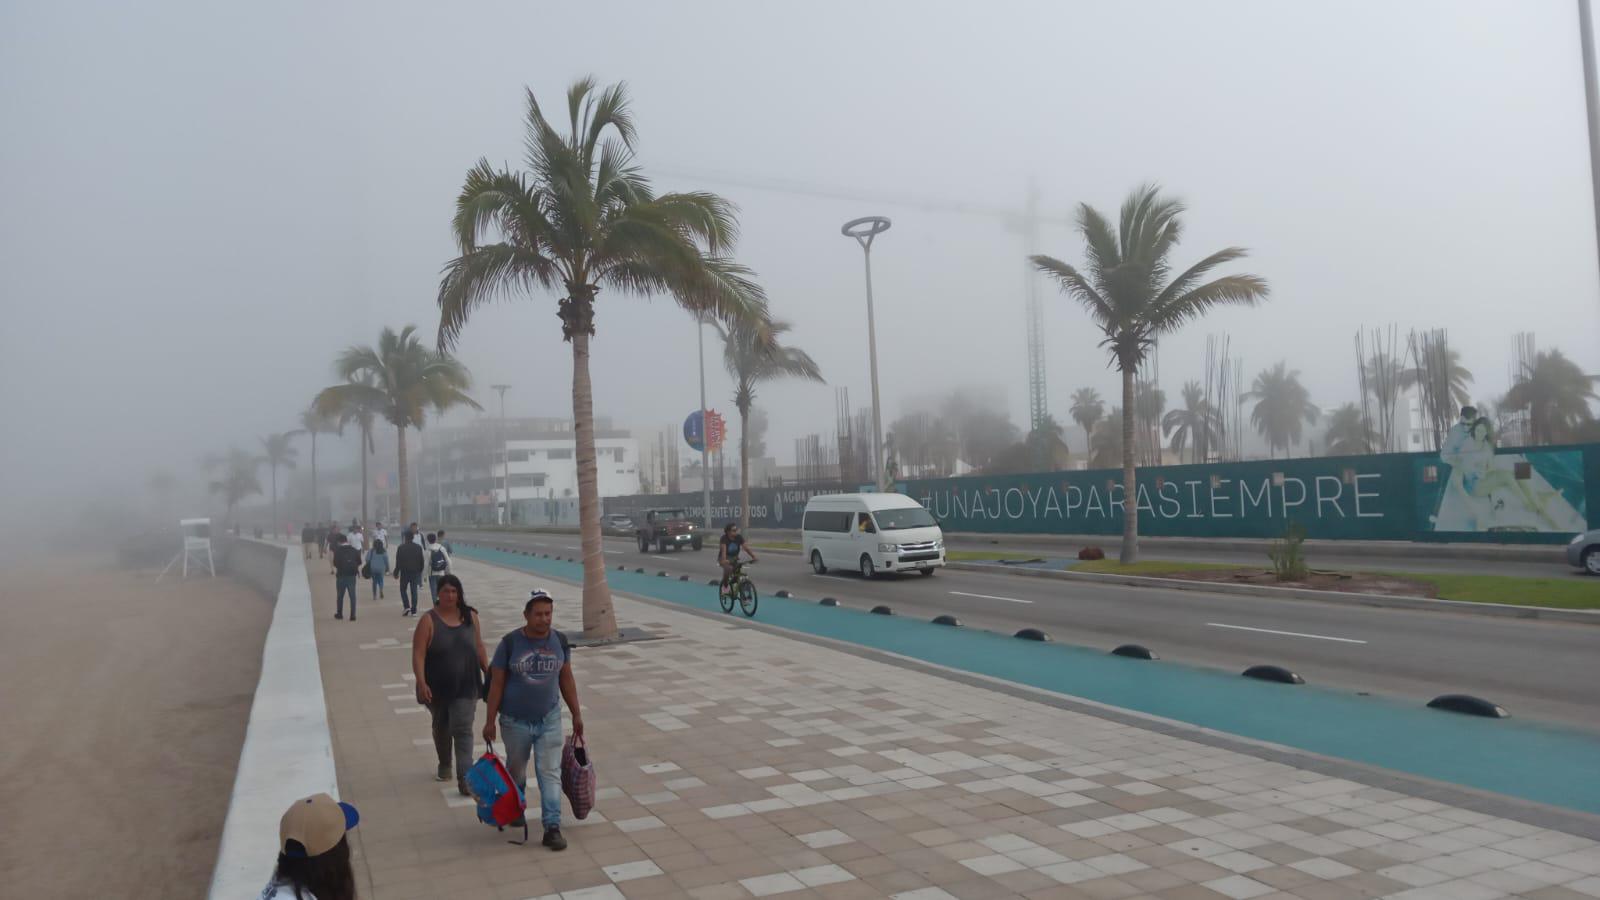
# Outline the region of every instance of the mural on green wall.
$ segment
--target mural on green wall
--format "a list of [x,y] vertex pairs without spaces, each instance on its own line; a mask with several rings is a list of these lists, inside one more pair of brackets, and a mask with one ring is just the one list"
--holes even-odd
[[1587,528],[1583,452],[1575,449],[1526,451],[1515,453],[1496,452],[1488,420],[1464,418],[1451,427],[1436,461],[1423,458],[1415,460],[1419,530],[1443,533],[1575,533]]

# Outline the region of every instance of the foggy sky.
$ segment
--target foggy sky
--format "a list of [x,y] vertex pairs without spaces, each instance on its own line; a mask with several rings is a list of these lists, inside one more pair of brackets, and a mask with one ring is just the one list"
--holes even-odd
[[[1173,403],[1185,378],[1200,378],[1206,334],[1229,332],[1250,376],[1286,357],[1324,409],[1358,398],[1350,337],[1359,326],[1447,327],[1485,400],[1507,388],[1511,333],[1524,330],[1600,372],[1600,309],[1575,4],[1567,0],[1476,2],[750,3],[56,3],[12,0],[0,6],[0,361],[9,409],[0,465],[7,500],[24,505],[144,477],[158,465],[196,482],[195,459],[294,425],[341,348],[412,322],[433,340],[439,268],[454,254],[447,228],[464,172],[480,157],[521,166],[523,86],[552,106],[576,76],[630,82],[639,132],[638,161],[663,189],[714,189],[740,204],[744,238],[738,248],[830,383],[763,385],[757,402],[770,411],[769,448],[787,462],[796,435],[832,431],[835,386],[848,387],[855,407],[869,403],[860,249],[837,231],[845,219],[877,213],[895,220],[873,251],[885,425],[912,400],[969,382],[1003,389],[1019,426],[1027,417],[1022,238],[997,217],[939,212],[877,199],[893,196],[1019,210],[1035,178],[1043,214],[1062,220],[1082,200],[1109,212],[1140,182],[1157,180],[1190,204],[1178,265],[1234,243],[1253,251],[1242,267],[1270,279],[1274,297],[1263,309],[1220,311],[1162,344],[1161,383]],[[596,412],[636,429],[669,424],[697,406],[694,323],[665,296],[647,301],[601,294],[593,359]],[[509,382],[509,414],[569,416],[571,356],[560,338],[553,296],[537,296],[476,313],[457,350],[492,407],[491,382]],[[1064,422],[1069,391],[1088,384],[1112,398],[1118,385],[1084,313],[1046,285],[1050,409]],[[860,195],[858,202],[759,190],[714,180],[799,182]],[[1039,250],[1078,263],[1082,245],[1066,227],[1047,226]],[[731,411],[730,387],[708,334],[710,405]]]

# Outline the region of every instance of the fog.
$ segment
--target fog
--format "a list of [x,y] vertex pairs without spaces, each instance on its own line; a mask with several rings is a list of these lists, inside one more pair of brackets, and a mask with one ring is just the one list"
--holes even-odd
[[[743,237],[737,251],[829,382],[766,384],[757,401],[770,415],[769,449],[789,463],[795,436],[833,431],[836,386],[859,408],[870,402],[861,251],[838,231],[843,220],[876,213],[895,221],[872,252],[885,424],[915,401],[967,384],[1002,391],[1015,422],[1027,428],[1023,240],[1000,215],[944,211],[955,205],[1019,212],[1036,183],[1041,214],[1061,223],[1081,201],[1112,213],[1133,186],[1155,180],[1189,203],[1180,265],[1229,244],[1252,250],[1242,266],[1272,283],[1265,307],[1219,311],[1162,342],[1160,375],[1171,404],[1184,380],[1201,376],[1207,334],[1229,333],[1247,377],[1286,357],[1324,409],[1358,398],[1351,338],[1358,327],[1445,328],[1485,400],[1507,389],[1514,331],[1600,372],[1600,300],[1576,11],[1570,0],[1534,2],[880,3],[69,3],[16,0],[0,6],[0,364],[8,406],[0,469],[7,506],[32,518],[75,509],[87,498],[138,494],[152,469],[170,470],[200,498],[199,458],[290,428],[317,390],[332,383],[335,353],[410,323],[434,337],[439,269],[454,253],[448,226],[465,171],[480,158],[521,167],[524,85],[551,107],[576,76],[630,83],[639,133],[638,162],[662,189],[713,189],[740,205]],[[593,363],[596,412],[636,430],[670,425],[698,405],[694,322],[670,300],[600,295]],[[570,416],[571,358],[547,294],[477,312],[457,348],[485,407],[496,407],[489,383],[509,382],[508,414]],[[1113,403],[1118,382],[1083,311],[1044,284],[1050,410],[1064,423],[1071,390],[1093,385]],[[1038,250],[1077,263],[1082,243],[1064,224],[1046,225]],[[710,404],[733,413],[714,335],[706,336]],[[329,459],[355,455],[327,440]]]

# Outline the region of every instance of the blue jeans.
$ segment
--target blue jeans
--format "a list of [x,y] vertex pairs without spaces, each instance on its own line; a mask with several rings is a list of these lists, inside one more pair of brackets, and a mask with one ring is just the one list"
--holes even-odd
[[559,827],[561,816],[561,793],[560,770],[563,741],[561,712],[559,703],[541,722],[530,722],[500,714],[498,720],[506,755],[505,762],[509,773],[516,784],[526,792],[526,770],[531,753],[534,764],[540,802],[541,825],[546,829]]
[[373,598],[377,599],[384,589],[385,575],[383,571],[374,568],[371,572],[372,590]]
[[336,612],[342,616],[344,596],[348,592],[350,600],[350,611],[353,619],[356,615],[356,588],[358,576],[351,575],[347,576],[336,576]]
[[429,574],[428,579],[430,590],[431,598],[434,605],[438,604],[438,587],[441,575]]
[[405,573],[398,575],[402,607],[414,613],[417,608],[417,599],[419,587],[419,576]]

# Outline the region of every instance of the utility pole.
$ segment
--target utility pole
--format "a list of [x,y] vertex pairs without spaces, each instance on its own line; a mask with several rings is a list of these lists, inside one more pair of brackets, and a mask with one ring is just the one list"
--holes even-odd
[[1597,262],[1600,262],[1600,118],[1600,87],[1597,88],[1596,59],[1593,35],[1593,24],[1590,0],[1578,0],[1580,38],[1584,81],[1585,108],[1588,128],[1592,199],[1596,230],[1596,242]]
[[879,491],[887,491],[889,487],[883,450],[880,397],[878,375],[870,257],[870,250],[874,237],[892,226],[889,218],[881,216],[868,216],[849,221],[842,226],[841,233],[857,240],[864,254],[866,294],[869,335],[869,354],[872,398],[874,473],[876,486]]
[[703,527],[708,535],[711,531],[712,527],[710,508],[709,428],[706,398],[704,352],[704,315],[696,315],[699,359],[699,391],[702,468]]
[[499,453],[502,464],[503,488],[503,512],[497,509],[497,524],[509,524],[510,514],[510,505],[508,465],[509,461],[506,447],[505,424],[505,392],[512,386],[508,384],[497,384],[490,387],[499,393],[500,406],[499,429]]

